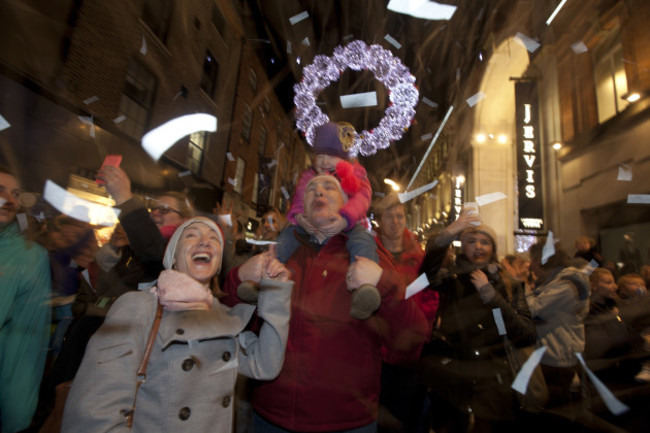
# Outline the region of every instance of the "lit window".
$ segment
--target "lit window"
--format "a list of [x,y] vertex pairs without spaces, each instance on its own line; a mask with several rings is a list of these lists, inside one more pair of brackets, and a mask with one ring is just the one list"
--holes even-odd
[[187,165],[188,167],[193,173],[200,174],[204,154],[206,147],[207,132],[196,132],[190,135],[188,146]]
[[154,94],[157,83],[157,78],[135,60],[131,59],[128,66],[124,89],[120,102],[119,117],[123,116],[123,120],[116,123],[117,127],[127,134],[137,139],[141,138],[145,131],[150,111],[152,107]]
[[598,57],[595,61],[595,71],[596,93],[598,109],[598,117],[599,123],[603,123],[617,114],[626,108],[629,102],[621,98],[628,91],[624,65],[622,59],[622,48],[619,44]]
[[203,74],[201,80],[201,89],[207,93],[212,98],[217,80],[219,68],[219,63],[214,57],[209,50],[206,50],[206,54],[204,59],[203,70]]

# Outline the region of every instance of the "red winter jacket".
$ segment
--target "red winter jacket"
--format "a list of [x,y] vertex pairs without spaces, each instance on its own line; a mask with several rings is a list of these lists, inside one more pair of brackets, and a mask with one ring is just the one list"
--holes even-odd
[[[369,424],[377,419],[378,399],[380,387],[381,351],[382,345],[400,355],[401,360],[418,359],[427,331],[427,319],[413,300],[404,301],[404,287],[396,269],[392,268],[390,263],[381,263],[384,270],[378,285],[382,298],[382,303],[377,313],[368,320],[360,321],[349,317],[351,297],[344,284],[349,262],[349,254],[346,247],[347,236],[340,234],[333,237],[318,251],[312,245],[302,244],[286,264],[293,273],[294,284],[289,334],[283,369],[275,380],[258,383],[253,394],[254,409],[260,416],[286,430],[310,432],[332,431],[357,428]],[[236,287],[239,282],[236,270],[229,274],[229,287]]]

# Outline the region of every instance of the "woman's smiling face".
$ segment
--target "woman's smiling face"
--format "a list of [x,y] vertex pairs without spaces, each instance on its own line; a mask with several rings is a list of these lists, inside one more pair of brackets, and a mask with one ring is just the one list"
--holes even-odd
[[206,225],[198,222],[193,223],[186,227],[181,235],[175,250],[175,263],[174,267],[177,271],[185,273],[201,283],[205,285],[209,285],[210,281],[218,272],[221,264],[222,252],[222,247],[219,236],[213,229]]
[[463,251],[466,257],[473,263],[478,265],[482,265],[490,262],[494,251],[494,247],[491,238],[487,235],[481,232],[477,232],[467,235],[463,240]]

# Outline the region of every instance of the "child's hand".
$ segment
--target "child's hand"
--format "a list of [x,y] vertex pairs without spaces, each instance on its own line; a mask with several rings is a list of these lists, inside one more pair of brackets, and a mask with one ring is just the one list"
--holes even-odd
[[331,217],[329,223],[324,226],[320,228],[321,234],[322,233],[328,237],[332,237],[347,228],[347,221],[340,214],[336,214]]
[[318,229],[303,215],[305,214],[297,214],[295,218],[297,223],[308,233],[311,235],[315,235],[318,231]]

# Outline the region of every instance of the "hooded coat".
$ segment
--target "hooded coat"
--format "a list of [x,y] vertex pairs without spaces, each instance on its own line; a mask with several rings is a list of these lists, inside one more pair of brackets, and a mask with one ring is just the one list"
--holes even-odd
[[[234,389],[237,373],[256,379],[269,380],[277,376],[283,363],[288,331],[290,298],[292,283],[262,279],[257,311],[263,322],[259,336],[245,329],[256,307],[243,303],[230,308],[213,299],[209,310],[164,311],[148,365],[147,378],[138,391],[132,432],[153,432],[208,431],[227,433],[232,430]],[[65,407],[62,432],[127,432],[125,413],[130,410],[135,394],[136,376],[157,308],[156,294],[146,292],[129,292],[117,299],[109,311],[104,323],[90,341],[84,359],[75,379]],[[165,266],[170,268],[179,236],[172,236],[165,255]],[[182,230],[195,220],[189,220],[177,230]]]

